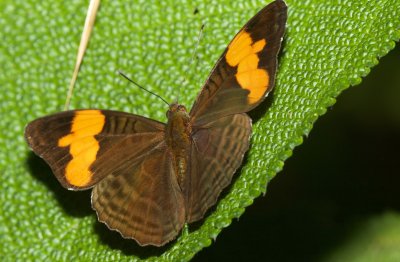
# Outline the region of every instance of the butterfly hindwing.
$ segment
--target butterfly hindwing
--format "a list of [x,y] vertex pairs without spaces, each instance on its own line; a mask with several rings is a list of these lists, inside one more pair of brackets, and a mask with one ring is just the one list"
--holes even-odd
[[219,195],[224,188],[229,185],[236,170],[238,169],[249,146],[249,141],[251,133],[251,119],[244,113],[242,114],[236,114],[220,118],[219,119],[193,131],[193,143],[191,148],[188,173],[187,174],[184,192],[186,199],[186,214],[188,222],[193,222],[201,219],[208,208],[215,204]]
[[281,45],[287,17],[287,7],[283,0],[278,0],[273,2],[264,8],[257,14],[241,29],[228,46],[218,61],[197,98],[190,112],[194,125],[200,126],[217,118],[231,114],[247,112],[257,106],[265,97],[274,85],[277,65],[277,56]]
[[125,238],[135,238],[140,245],[150,245],[160,246],[176,237],[182,228],[185,221],[185,213],[182,193],[178,184],[170,156],[165,148],[165,142],[161,144],[140,157],[140,161],[126,166],[118,171],[114,172],[105,178],[95,186],[92,192],[92,206],[96,210],[99,220],[106,223],[109,228],[119,231]]
[[147,150],[163,139],[164,124],[143,117],[121,112],[105,110],[75,110],[63,112],[37,119],[28,124],[25,131],[25,136],[31,149],[48,163],[55,175],[64,187],[71,189],[86,189],[91,187],[115,169],[122,168],[127,159],[134,161],[142,152]]

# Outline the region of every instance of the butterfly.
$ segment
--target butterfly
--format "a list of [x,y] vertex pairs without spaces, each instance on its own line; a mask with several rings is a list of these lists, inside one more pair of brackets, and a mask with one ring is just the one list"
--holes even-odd
[[25,131],[25,137],[31,149],[46,161],[63,187],[72,190],[84,190],[92,188],[91,203],[100,222],[105,223],[110,229],[118,231],[123,237],[136,240],[138,244],[161,246],[177,237],[185,223],[191,223],[202,219],[208,209],[215,204],[222,190],[229,185],[235,172],[241,164],[245,153],[249,148],[252,120],[246,113],[260,104],[274,86],[278,55],[285,28],[287,17],[287,7],[283,0],[276,0],[262,9],[241,29],[230,43],[214,67],[189,112],[183,105],[171,103],[167,112],[167,124],[133,114],[108,110],[89,109],[65,111],[37,119],[28,124]]

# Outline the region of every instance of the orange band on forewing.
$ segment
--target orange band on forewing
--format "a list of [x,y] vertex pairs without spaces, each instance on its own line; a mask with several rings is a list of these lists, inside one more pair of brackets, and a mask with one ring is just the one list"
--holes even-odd
[[233,67],[237,66],[240,62],[243,59],[248,55],[253,53],[251,45],[252,45],[252,40],[250,36],[247,32],[243,31],[242,31],[237,34],[237,35],[232,41],[228,47],[228,50],[225,57],[228,64]]
[[249,33],[243,30],[236,36],[229,46],[225,58],[227,63],[233,67],[237,67],[236,79],[241,87],[250,91],[248,98],[248,102],[251,104],[258,102],[264,95],[269,83],[269,75],[266,69],[258,68],[259,58],[257,53],[263,50],[266,44],[266,40],[262,39],[256,42],[253,41]]
[[77,111],[72,123],[71,133],[63,137],[58,140],[58,146],[63,147],[70,146],[69,151],[73,159],[68,164],[65,171],[66,180],[72,185],[80,187],[87,185],[90,181],[93,175],[89,168],[92,165],[96,158],[97,153],[99,149],[99,143],[94,136],[101,132],[105,123],[105,116],[98,110],[86,110],[82,111]]
[[250,91],[247,98],[249,103],[252,104],[258,102],[260,99],[264,94],[268,85],[269,79],[269,77],[266,70],[260,69],[255,69],[257,70],[248,71],[241,73],[238,72],[236,75],[236,78],[241,87]]

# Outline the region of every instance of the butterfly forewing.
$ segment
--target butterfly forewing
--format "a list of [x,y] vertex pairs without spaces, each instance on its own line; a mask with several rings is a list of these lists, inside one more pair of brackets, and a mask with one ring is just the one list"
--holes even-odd
[[164,124],[143,117],[121,112],[104,110],[77,110],[63,112],[37,119],[26,126],[25,135],[28,143],[33,150],[49,164],[57,178],[65,188],[86,189],[91,187],[115,169],[121,168],[127,160],[133,161],[144,152],[163,139]]
[[185,213],[182,194],[176,179],[176,175],[171,165],[172,162],[163,142],[142,156],[139,162],[130,166],[126,166],[122,169],[109,175],[94,187],[92,194],[92,206],[96,210],[100,221],[105,222],[108,227],[118,231],[126,238],[134,238],[140,245],[153,245],[160,246],[173,239],[180,231],[185,221]]
[[287,15],[287,8],[285,2],[278,0],[273,2],[264,8],[249,21],[239,32],[231,42],[218,61],[197,98],[190,112],[194,124],[199,126],[223,116],[231,114],[247,112],[257,106],[265,97],[274,85],[277,62],[277,58],[284,32]]
[[233,175],[240,165],[249,146],[249,140],[251,133],[251,119],[245,114],[237,114],[221,118],[193,131],[193,142],[190,155],[190,163],[184,192],[186,197],[186,213],[188,222],[192,222],[201,219],[208,208],[215,204],[220,193],[231,182]]

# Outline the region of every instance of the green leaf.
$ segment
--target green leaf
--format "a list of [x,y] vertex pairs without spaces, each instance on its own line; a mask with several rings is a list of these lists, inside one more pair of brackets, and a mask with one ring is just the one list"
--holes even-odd
[[329,254],[324,260],[328,262],[341,261],[367,262],[380,261],[398,261],[400,257],[398,246],[400,242],[400,217],[398,213],[390,212],[386,212],[375,217],[370,218],[357,227],[353,228],[354,231],[350,238],[345,241],[333,254]]
[[[99,223],[90,207],[90,192],[70,192],[62,188],[52,175],[48,167],[30,153],[23,138],[23,127],[32,119],[62,110],[74,62],[88,3],[80,1],[15,1],[5,0],[1,2],[0,27],[1,36],[0,49],[0,102],[0,133],[0,252],[7,260],[126,260],[136,258],[175,260],[188,260],[197,252],[212,243],[222,229],[230,224],[232,219],[240,216],[256,197],[265,192],[266,185],[283,166],[283,161],[291,155],[294,147],[302,143],[302,136],[309,134],[315,120],[334,104],[336,95],[351,85],[358,84],[380,57],[386,54],[400,37],[400,2],[396,0],[369,1],[365,0],[351,1],[327,0],[287,1],[289,8],[288,28],[284,44],[276,88],[266,103],[251,113],[255,122],[251,147],[246,160],[233,185],[201,224],[185,228],[178,240],[162,248],[138,247],[133,240],[125,240]],[[179,101],[190,106],[211,68],[229,41],[245,22],[267,3],[260,0],[248,1],[199,1],[176,2],[170,1],[103,1],[79,77],[72,101],[73,108],[103,108],[121,110],[165,121],[165,105],[153,97],[136,88],[117,76],[116,70],[122,69],[140,83],[171,101],[179,95]],[[187,68],[201,23],[207,25],[197,53],[198,59],[192,68]]]

